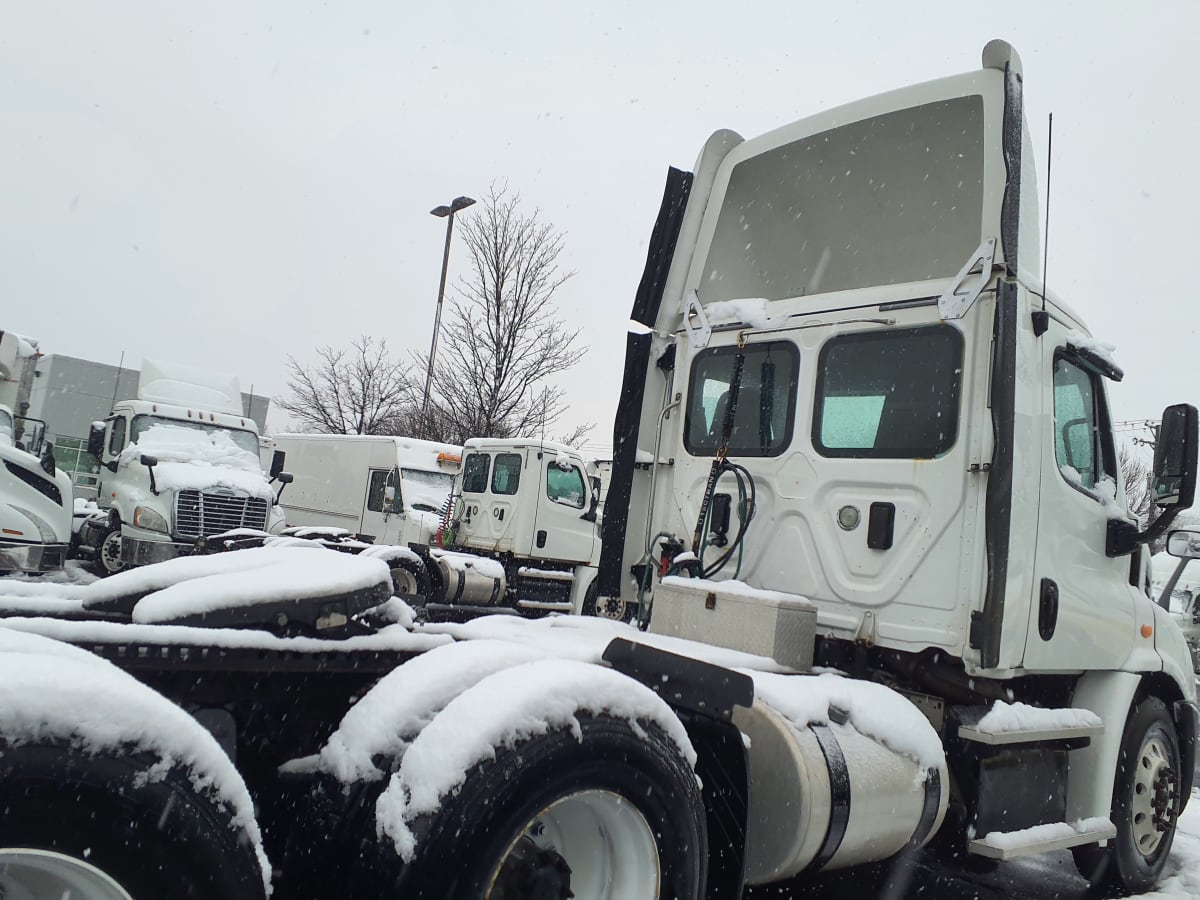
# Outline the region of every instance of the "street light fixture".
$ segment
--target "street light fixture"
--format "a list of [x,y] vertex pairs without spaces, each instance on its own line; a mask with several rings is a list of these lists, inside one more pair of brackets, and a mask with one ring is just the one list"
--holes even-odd
[[427,411],[431,389],[432,378],[440,328],[440,322],[448,267],[448,263],[454,219],[456,213],[474,204],[475,200],[465,196],[459,196],[453,200],[449,206],[439,206],[431,210],[431,214],[438,217],[447,218],[447,225],[445,245],[437,301],[432,340],[427,372],[422,410],[423,414]]

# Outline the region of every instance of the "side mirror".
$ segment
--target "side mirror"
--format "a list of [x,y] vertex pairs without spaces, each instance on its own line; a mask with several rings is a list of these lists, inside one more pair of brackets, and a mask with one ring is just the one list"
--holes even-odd
[[154,468],[158,463],[157,457],[148,454],[141,454],[140,461],[142,465],[146,466],[149,474],[150,490],[152,494],[158,495],[159,491],[157,489]]
[[1178,530],[1171,532],[1168,536],[1166,547],[1167,553],[1178,558],[1189,559],[1200,558],[1200,531]]
[[1153,502],[1162,508],[1162,512],[1145,531],[1139,532],[1129,523],[1116,519],[1109,519],[1107,526],[1106,553],[1110,558],[1130,553],[1138,544],[1151,542],[1165,533],[1179,512],[1190,508],[1194,500],[1197,472],[1198,413],[1196,408],[1188,404],[1178,404],[1166,408],[1157,436],[1152,472]]
[[1153,466],[1153,484],[1154,502],[1160,506],[1182,510],[1190,508],[1194,500],[1197,471],[1197,409],[1189,404],[1178,404],[1167,408],[1164,412],[1161,426],[1157,436]]
[[50,442],[46,442],[43,447],[42,453],[40,459],[41,466],[46,473],[52,477],[56,476],[56,459],[54,455],[54,445]]
[[280,472],[275,475],[275,479],[282,484],[286,485],[292,483],[295,477],[290,473]]
[[95,457],[99,463],[103,454],[105,433],[105,429],[102,423],[93,423],[89,430],[87,449],[88,453]]
[[286,455],[285,451],[281,450],[275,450],[272,456],[272,460],[268,474],[271,479],[278,479],[284,468]]
[[[275,495],[273,503],[278,506],[283,492],[286,486],[294,481],[294,476],[290,473],[280,471],[273,476],[273,480],[279,482],[280,486],[278,491]],[[276,454],[281,457],[283,451],[276,451]],[[275,460],[273,459],[272,469],[274,465]]]

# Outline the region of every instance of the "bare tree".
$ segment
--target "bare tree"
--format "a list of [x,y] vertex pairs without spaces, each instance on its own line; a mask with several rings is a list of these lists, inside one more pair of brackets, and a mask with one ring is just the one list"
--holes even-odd
[[307,428],[323,433],[346,434],[396,434],[401,425],[403,412],[411,405],[415,392],[405,364],[390,357],[385,341],[363,335],[353,342],[351,351],[336,350],[328,346],[316,348],[320,363],[308,367],[289,355],[288,395],[275,401],[279,406],[293,415]]
[[[563,390],[549,382],[576,364],[586,350],[576,344],[579,329],[571,329],[557,316],[555,293],[574,273],[561,271],[558,262],[564,236],[540,218],[540,211],[523,212],[519,196],[494,185],[480,202],[478,213],[465,218],[461,233],[470,257],[471,274],[459,281],[434,374],[434,394],[428,409],[410,411],[408,432],[460,444],[470,437],[542,436],[565,413],[566,404]],[[576,442],[588,433],[590,425],[564,436]]]
[[1149,482],[1150,466],[1131,451],[1127,445],[1122,445],[1119,451],[1118,460],[1123,478],[1129,510],[1146,526],[1154,512]]

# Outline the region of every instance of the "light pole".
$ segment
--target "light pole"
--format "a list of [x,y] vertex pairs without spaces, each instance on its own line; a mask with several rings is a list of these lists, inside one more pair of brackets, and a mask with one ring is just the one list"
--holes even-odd
[[446,238],[439,287],[431,347],[424,393],[422,413],[427,413],[439,333],[445,286],[447,277],[448,263],[454,219],[456,213],[474,204],[475,200],[465,196],[459,196],[453,200],[449,206],[439,206],[430,211],[432,215],[447,218]]

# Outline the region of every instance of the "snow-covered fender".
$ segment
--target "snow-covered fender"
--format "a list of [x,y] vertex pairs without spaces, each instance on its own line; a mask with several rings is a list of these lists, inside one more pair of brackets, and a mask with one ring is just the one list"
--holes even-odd
[[687,766],[695,768],[697,756],[683,724],[664,700],[648,688],[609,668],[570,660],[541,660],[497,671],[457,696],[415,737],[376,805],[377,832],[381,840],[390,840],[403,860],[411,861],[420,851],[419,819],[437,811],[441,799],[462,784],[472,767],[494,756],[498,748],[515,745],[524,739],[558,729],[570,729],[578,734],[580,714],[607,715],[627,720],[636,729],[641,721],[655,724],[668,738]]

